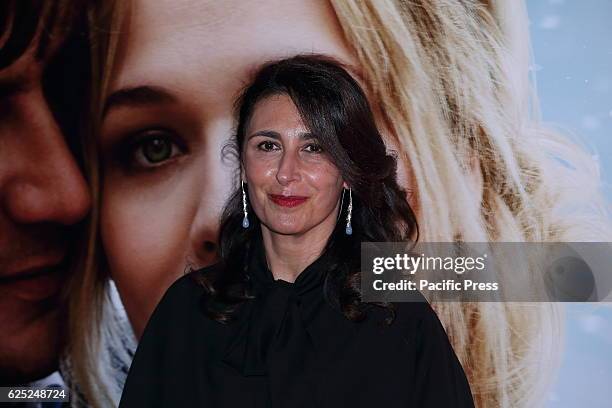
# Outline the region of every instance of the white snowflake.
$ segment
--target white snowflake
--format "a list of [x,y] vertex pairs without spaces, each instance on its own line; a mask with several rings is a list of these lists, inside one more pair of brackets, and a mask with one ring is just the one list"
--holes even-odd
[[586,115],[582,117],[582,127],[588,130],[595,130],[599,129],[601,124],[599,119],[594,115]]
[[533,72],[537,72],[542,70],[543,68],[542,66],[535,63],[529,65],[529,70]]
[[553,30],[559,27],[561,23],[561,19],[559,15],[548,15],[543,17],[539,24],[539,28],[546,30]]
[[606,321],[600,316],[594,314],[590,314],[585,316],[581,317],[580,322],[581,327],[583,331],[589,334],[599,333],[606,325]]

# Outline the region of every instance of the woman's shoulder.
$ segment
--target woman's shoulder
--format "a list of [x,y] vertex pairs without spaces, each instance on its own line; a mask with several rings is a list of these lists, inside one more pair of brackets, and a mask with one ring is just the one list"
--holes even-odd
[[416,292],[410,301],[402,302],[396,302],[392,303],[397,319],[401,322],[406,322],[437,319],[437,315],[430,304],[420,292]]
[[453,348],[446,331],[432,306],[423,297],[423,301],[396,303],[396,309],[398,322],[401,329],[401,336],[405,340],[414,363],[412,374],[416,383],[421,385],[416,387],[415,401],[419,401],[418,406],[433,406],[474,407],[470,386],[462,366]]
[[383,308],[381,304],[376,305],[370,304],[367,310],[367,320],[379,327],[386,327],[389,333],[402,338],[411,342],[417,341],[420,338],[429,338],[433,337],[446,338],[446,332],[435,311],[422,294],[418,293],[410,301],[400,302],[393,302],[387,303]]
[[222,270],[222,263],[215,263],[206,267],[186,273],[171,284],[158,303],[152,315],[151,319],[159,319],[166,320],[165,317],[174,319],[178,316],[185,318],[189,318],[193,312],[199,310],[203,300],[208,293],[206,286],[206,280]]
[[217,274],[223,271],[223,264],[218,262],[196,270],[192,270],[186,273],[175,281],[166,291],[164,297],[176,298],[180,298],[185,295],[195,294],[200,295],[207,293],[206,287],[208,282]]
[[200,283],[201,278],[217,271],[220,265],[215,264],[183,275],[171,284],[157,304],[146,325],[138,348],[145,350],[151,349],[157,350],[171,344],[184,344],[187,338],[194,340],[203,338],[205,332],[209,332],[216,327],[203,311],[203,305],[208,292]]
[[173,386],[180,383],[183,391],[192,386],[194,379],[183,374],[198,371],[195,367],[211,354],[211,350],[220,344],[218,327],[202,313],[202,300],[208,291],[198,281],[219,269],[219,265],[215,264],[183,275],[168,288],[158,303],[143,332],[127,378],[120,406],[161,406],[157,399],[177,390],[170,390],[168,383]]
[[415,340],[424,337],[429,338],[433,337],[440,338],[443,343],[448,343],[446,331],[432,306],[420,293],[418,297],[409,302],[400,302],[392,303],[394,311],[394,325],[401,333],[403,337]]

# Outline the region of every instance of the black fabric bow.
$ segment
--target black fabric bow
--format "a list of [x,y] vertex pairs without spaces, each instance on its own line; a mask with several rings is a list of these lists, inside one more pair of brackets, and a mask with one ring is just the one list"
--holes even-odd
[[248,272],[256,298],[248,303],[233,340],[229,345],[224,356],[223,361],[238,370],[245,376],[267,376],[272,406],[303,407],[311,394],[310,381],[306,376],[308,365],[313,363],[315,346],[309,326],[317,311],[323,304],[323,285],[328,257],[325,253],[301,272],[293,284],[282,280],[275,280],[267,265],[263,240],[260,235],[252,244],[248,260]]

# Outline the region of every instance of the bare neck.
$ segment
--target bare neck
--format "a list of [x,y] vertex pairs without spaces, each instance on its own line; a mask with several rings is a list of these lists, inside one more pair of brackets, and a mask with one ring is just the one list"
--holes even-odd
[[263,241],[269,266],[275,280],[281,279],[287,282],[293,283],[304,269],[318,258],[322,253],[329,237],[335,227],[335,223],[327,226],[323,223],[303,234],[297,235],[283,235],[274,232],[262,225],[262,231]]

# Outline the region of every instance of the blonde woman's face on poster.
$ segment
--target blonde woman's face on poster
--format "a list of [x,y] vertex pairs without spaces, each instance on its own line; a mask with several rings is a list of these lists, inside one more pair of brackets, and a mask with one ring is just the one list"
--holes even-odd
[[101,135],[103,174],[101,221],[101,237],[111,274],[117,285],[136,334],[139,338],[150,315],[166,289],[191,266],[197,268],[213,262],[220,211],[235,183],[234,172],[238,165],[233,158],[222,159],[222,148],[233,132],[233,102],[256,68],[263,62],[300,53],[323,53],[354,66],[355,60],[345,42],[331,6],[324,1],[296,0],[241,1],[137,0],[134,4],[131,20],[121,37],[117,64],[112,76]]

